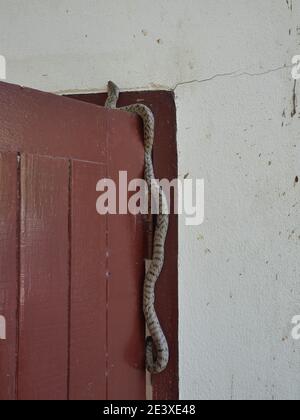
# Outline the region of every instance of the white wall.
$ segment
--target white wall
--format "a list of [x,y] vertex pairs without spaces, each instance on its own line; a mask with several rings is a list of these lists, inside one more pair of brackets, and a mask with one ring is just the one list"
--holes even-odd
[[123,89],[141,89],[176,88],[180,173],[206,179],[206,221],[200,228],[186,228],[182,219],[180,227],[180,398],[211,399],[300,399],[300,343],[291,338],[291,318],[300,312],[299,254],[300,248],[300,184],[294,185],[295,176],[300,176],[299,113],[292,117],[294,84],[289,69],[292,56],[300,52],[300,0],[109,0],[0,0],[0,54],[7,56],[9,81],[53,92],[95,91],[104,90],[107,79],[114,79]]

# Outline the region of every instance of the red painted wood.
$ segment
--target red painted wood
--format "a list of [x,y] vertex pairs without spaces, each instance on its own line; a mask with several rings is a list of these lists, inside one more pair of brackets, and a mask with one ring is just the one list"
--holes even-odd
[[17,222],[18,205],[17,194],[17,156],[14,154],[5,154],[1,153],[0,156],[0,253],[0,265],[1,269],[0,282],[0,315],[5,316],[6,320],[7,334],[6,340],[0,340],[0,400],[14,400],[15,396],[17,333],[17,288],[18,276],[17,253],[17,233],[18,235]]
[[[178,217],[175,215],[171,215],[166,251],[166,260],[164,270],[157,286],[157,298],[156,307],[163,326],[167,336],[170,347],[170,362],[166,371],[162,374],[153,377],[153,396],[155,400],[176,400],[179,398],[178,383]],[[151,108],[154,114],[156,125],[155,132],[154,155],[154,164],[157,177],[161,178],[174,179],[178,177],[177,159],[176,122],[176,109],[174,99],[173,92],[158,91],[156,92],[126,92],[121,94],[118,106],[122,106],[138,102],[143,103]],[[89,94],[85,95],[73,95],[72,98],[99,105],[103,105],[106,99],[106,94]]]
[[0,82],[1,123],[0,127],[1,151],[23,152],[58,157],[72,157],[77,159],[101,162],[105,162],[106,156],[105,143],[107,112],[104,108],[100,110],[91,105],[76,102],[68,98]]
[[[145,399],[145,342],[144,321],[142,309],[142,295],[144,272],[145,268],[144,261],[145,249],[144,222],[140,216],[126,215],[109,215],[108,220],[108,246],[109,250],[108,263],[108,399],[133,400]],[[128,172],[128,182],[135,178],[143,178],[144,158],[143,145],[141,141],[141,133],[139,125],[133,133],[130,126],[124,124],[120,116],[112,111],[108,139],[108,170],[109,178],[113,179],[118,186],[119,170]]]
[[[74,100],[2,83],[0,83],[1,114],[0,119],[0,153],[22,153],[21,170],[20,211],[15,214],[16,226],[12,220],[10,228],[16,229],[5,249],[0,245],[0,258],[7,260],[10,245],[14,248],[15,264],[10,265],[9,288],[19,280],[20,290],[12,290],[8,306],[15,336],[5,344],[11,348],[18,343],[15,353],[10,352],[11,361],[17,355],[17,361],[12,369],[17,373],[16,378],[10,377],[9,382],[17,385],[17,399],[100,399],[105,397],[127,399],[143,398],[145,394],[144,349],[144,329],[142,313],[142,286],[144,266],[143,220],[130,216],[110,216],[106,219],[96,214],[95,205],[97,199],[95,177],[109,172],[115,179],[119,170],[128,169],[131,177],[140,177],[143,171],[143,150],[141,125],[138,118],[123,112],[106,109]],[[10,188],[18,190],[18,181],[11,177]],[[6,383],[0,373],[0,393]],[[18,210],[11,199],[9,210],[13,212]],[[106,318],[105,335],[103,325],[103,306]],[[106,350],[104,368],[103,355],[104,345]],[[13,301],[19,295],[17,308]],[[21,272],[18,280],[14,270]],[[4,212],[5,206],[1,202],[0,209]],[[1,266],[1,285],[4,271]],[[103,377],[106,377],[105,396]],[[14,398],[13,384],[10,396]],[[104,220],[107,230],[104,236]],[[15,330],[19,321],[19,331]]]
[[97,198],[96,185],[99,179],[105,178],[106,167],[100,165],[74,161],[72,165],[71,202],[72,215],[71,244],[71,302],[70,325],[70,400],[101,400],[106,399],[107,342],[106,337],[106,316],[107,312],[106,303],[106,281],[107,259],[106,255],[107,249],[106,226],[107,218],[96,213],[95,205]]
[[61,159],[57,159],[28,155],[23,155],[21,159],[21,245],[20,278],[19,362],[18,383],[18,400],[67,400],[68,360],[68,312],[69,272],[68,216],[69,208],[69,172],[68,161]]

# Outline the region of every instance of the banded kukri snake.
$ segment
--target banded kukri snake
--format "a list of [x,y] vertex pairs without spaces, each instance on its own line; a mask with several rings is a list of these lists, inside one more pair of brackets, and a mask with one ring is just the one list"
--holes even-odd
[[[149,372],[153,374],[158,374],[165,370],[169,361],[169,347],[155,310],[155,287],[163,269],[165,257],[165,245],[169,224],[169,208],[166,197],[163,191],[155,177],[152,159],[152,154],[154,139],[155,120],[152,111],[146,106],[142,104],[132,104],[118,109],[139,115],[143,119],[144,133],[145,166],[144,176],[152,196],[156,197],[159,202],[155,204],[159,210],[157,216],[153,244],[153,253],[152,258],[146,271],[144,285],[143,308],[147,327],[151,335],[146,340],[146,367]],[[116,109],[120,93],[119,88],[112,82],[108,82],[108,96],[105,107]]]

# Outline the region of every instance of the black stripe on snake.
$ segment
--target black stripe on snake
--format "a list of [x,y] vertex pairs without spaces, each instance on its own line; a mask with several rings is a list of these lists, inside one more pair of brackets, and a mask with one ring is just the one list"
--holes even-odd
[[[146,324],[151,335],[146,340],[146,367],[149,372],[153,374],[157,374],[163,372],[167,367],[169,360],[169,350],[166,338],[159,321],[155,308],[155,287],[164,266],[165,254],[165,243],[168,231],[169,223],[169,209],[166,197],[163,191],[160,187],[155,177],[152,159],[152,153],[154,141],[154,135],[155,123],[152,111],[146,106],[142,104],[134,104],[117,109],[139,115],[143,119],[144,133],[145,165],[145,179],[153,197],[159,197],[159,203],[156,204],[159,210],[156,223],[153,245],[153,253],[151,262],[146,272],[144,284],[144,288],[143,307]],[[120,91],[118,87],[112,82],[108,82],[108,96],[104,107],[116,109]]]

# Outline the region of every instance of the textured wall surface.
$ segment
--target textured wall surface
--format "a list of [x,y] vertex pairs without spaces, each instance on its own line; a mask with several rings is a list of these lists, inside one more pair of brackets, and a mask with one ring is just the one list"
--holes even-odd
[[180,176],[204,178],[206,187],[206,222],[198,228],[186,227],[182,217],[180,229],[180,391],[182,398],[209,399],[300,399],[300,343],[291,338],[291,318],[300,312],[299,254],[300,248],[300,184],[295,182],[300,173],[300,124],[297,98],[300,92],[291,77],[291,58],[300,52],[300,0],[151,0],[43,0],[0,0],[0,54],[6,55],[8,81],[54,92],[84,92],[104,90],[107,79],[114,79],[124,89],[175,89],[178,111],[178,132]]

